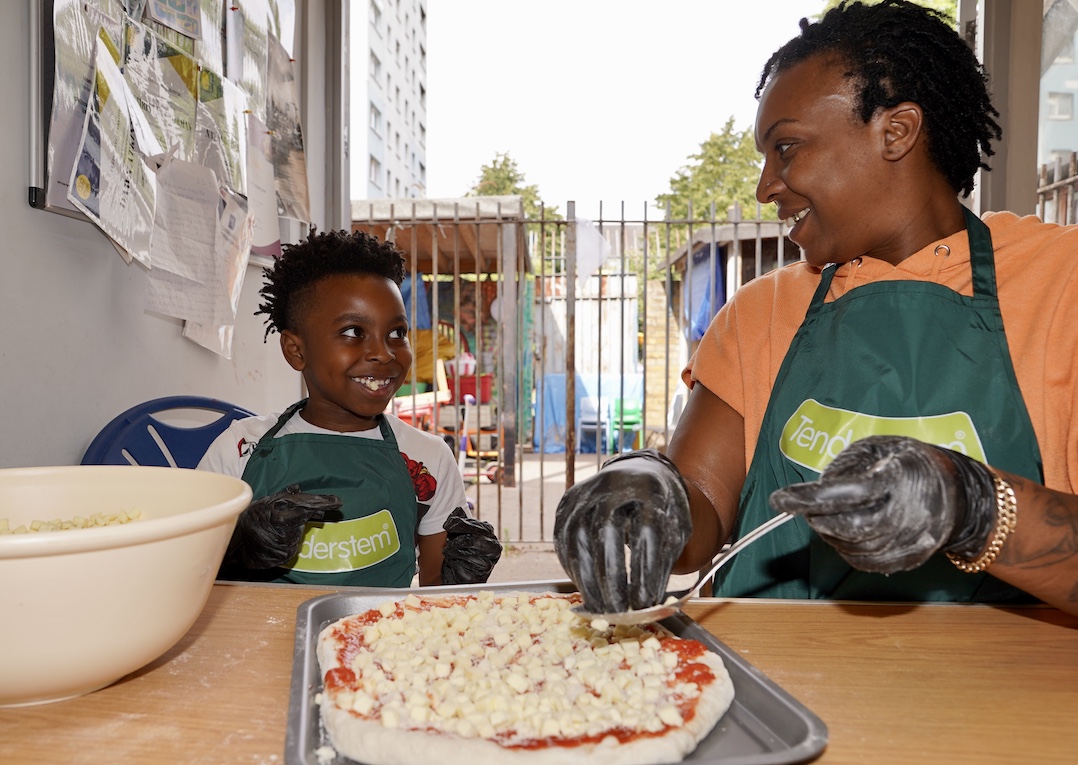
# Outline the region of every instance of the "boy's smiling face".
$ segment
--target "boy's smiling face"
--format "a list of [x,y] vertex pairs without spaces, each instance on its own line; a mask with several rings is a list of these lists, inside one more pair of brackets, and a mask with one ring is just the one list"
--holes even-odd
[[302,373],[309,392],[309,400],[302,412],[303,419],[317,426],[342,432],[371,429],[405,380],[412,363],[406,311],[398,286],[390,279],[372,275],[336,274],[319,279],[301,301],[307,310],[301,312],[295,332],[284,330],[281,334],[282,351],[290,365]]

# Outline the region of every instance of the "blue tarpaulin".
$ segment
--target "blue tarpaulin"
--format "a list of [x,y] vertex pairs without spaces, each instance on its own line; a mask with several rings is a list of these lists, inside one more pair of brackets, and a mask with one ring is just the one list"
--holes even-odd
[[[429,298],[424,280],[420,277],[417,281],[415,315],[411,328],[422,330],[432,328]],[[406,311],[411,319],[412,304],[411,302],[412,282],[410,275],[406,275],[400,287]]]
[[[695,342],[702,338],[713,317],[724,304],[725,300],[724,267],[724,259],[721,247],[716,247],[714,253],[714,271],[709,273],[712,248],[711,244],[705,244],[693,253],[691,269],[688,276],[690,281],[689,298],[686,304],[686,319],[690,310],[693,316],[690,325],[690,339]],[[714,294],[714,303],[712,304],[712,286],[713,280],[715,285]]]

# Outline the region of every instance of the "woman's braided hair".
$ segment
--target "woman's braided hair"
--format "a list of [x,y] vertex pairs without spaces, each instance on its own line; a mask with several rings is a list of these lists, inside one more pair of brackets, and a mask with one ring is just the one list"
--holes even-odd
[[313,228],[305,241],[292,245],[284,245],[282,254],[270,268],[263,269],[266,282],[259,292],[266,299],[255,313],[267,315],[265,338],[273,331],[296,331],[302,315],[307,309],[307,298],[311,293],[310,287],[326,276],[342,274],[373,275],[390,279],[399,286],[404,280],[404,260],[401,253],[394,245],[362,232],[333,231],[317,233]]
[[981,158],[992,156],[991,140],[1000,140],[1002,133],[988,90],[988,78],[972,50],[939,12],[901,0],[885,0],[875,5],[845,1],[814,23],[801,19],[801,34],[776,51],[764,66],[756,92],[757,99],[771,77],[816,54],[833,54],[848,68],[846,75],[860,84],[860,118],[867,123],[879,108],[888,108],[907,101],[917,103],[923,109],[929,156],[957,193],[971,194],[977,168],[991,169]]

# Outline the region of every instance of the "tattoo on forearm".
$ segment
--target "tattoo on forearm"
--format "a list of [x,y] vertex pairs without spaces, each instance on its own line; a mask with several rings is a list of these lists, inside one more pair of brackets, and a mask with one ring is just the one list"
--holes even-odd
[[1016,489],[1023,490],[1023,499],[1019,509],[1019,533],[1004,546],[1000,560],[1008,565],[1025,568],[1042,568],[1057,565],[1078,555],[1078,497],[1042,489],[1025,493],[1025,489],[1032,486],[1029,482],[1015,479],[1011,481]]

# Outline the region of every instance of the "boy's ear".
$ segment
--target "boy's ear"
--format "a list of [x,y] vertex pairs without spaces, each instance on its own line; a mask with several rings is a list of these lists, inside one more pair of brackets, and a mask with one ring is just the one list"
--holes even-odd
[[291,367],[297,371],[303,371],[305,363],[302,340],[299,336],[292,332],[287,330],[282,330],[280,334],[280,342],[283,355]]
[[883,155],[885,159],[893,161],[901,159],[908,154],[919,141],[922,134],[924,116],[922,108],[914,102],[904,102],[885,110],[882,116],[883,120]]

